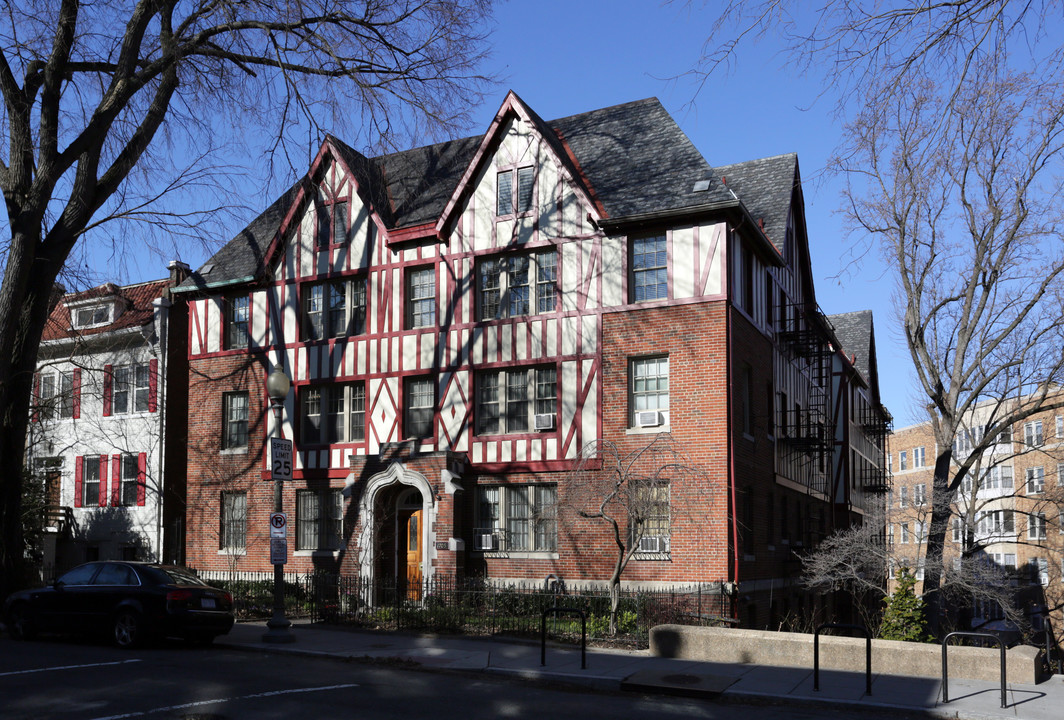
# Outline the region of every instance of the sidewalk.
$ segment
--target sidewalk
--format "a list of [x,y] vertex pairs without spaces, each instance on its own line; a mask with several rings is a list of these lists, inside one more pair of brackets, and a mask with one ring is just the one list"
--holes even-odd
[[734,702],[786,702],[790,704],[821,704],[877,710],[898,710],[944,718],[1058,720],[1064,703],[1064,678],[1056,676],[1039,685],[1007,685],[1006,708],[1001,708],[1000,687],[997,683],[951,678],[948,684],[950,703],[941,703],[941,680],[873,673],[871,696],[866,694],[863,668],[853,672],[821,671],[819,692],[813,690],[813,669],[750,665],[735,665],[657,658],[644,651],[587,649],[586,669],[581,668],[581,649],[547,644],[546,665],[542,667],[540,644],[504,639],[485,639],[456,636],[422,636],[297,623],[293,625],[294,644],[263,643],[264,623],[238,623],[228,635],[217,639],[220,646],[266,652],[357,659],[398,659],[441,670],[493,673],[549,682],[581,685],[602,690],[629,690],[643,693],[674,694]]

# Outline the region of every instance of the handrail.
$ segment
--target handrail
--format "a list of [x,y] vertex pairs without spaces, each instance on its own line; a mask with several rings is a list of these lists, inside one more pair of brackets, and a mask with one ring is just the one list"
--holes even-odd
[[576,614],[580,616],[582,623],[581,646],[581,669],[586,669],[586,613],[582,610],[577,608],[555,607],[544,609],[541,619],[541,666],[545,666],[546,632],[546,620],[548,614],[558,615],[559,614]]
[[862,625],[828,623],[820,625],[815,629],[814,638],[814,683],[813,687],[814,691],[819,691],[819,640],[820,632],[825,629],[848,629],[860,631],[864,636],[866,640],[866,695],[872,695],[871,682],[871,636],[867,628]]
[[988,639],[997,643],[1000,649],[1000,680],[1001,708],[1006,708],[1006,651],[1005,644],[999,636],[989,633],[959,631],[948,633],[942,640],[942,704],[948,703],[948,682],[947,647],[949,640],[953,637],[958,636]]

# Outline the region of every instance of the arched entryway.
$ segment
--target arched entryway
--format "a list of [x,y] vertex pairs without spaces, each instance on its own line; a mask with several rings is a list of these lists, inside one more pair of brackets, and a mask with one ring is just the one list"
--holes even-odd
[[369,585],[388,592],[378,593],[376,601],[389,603],[396,600],[421,601],[424,585],[431,581],[434,549],[430,530],[434,525],[436,509],[432,489],[423,475],[406,469],[399,463],[394,463],[388,470],[371,478],[361,498],[359,515],[361,519],[360,547],[364,549],[360,554],[360,574]]

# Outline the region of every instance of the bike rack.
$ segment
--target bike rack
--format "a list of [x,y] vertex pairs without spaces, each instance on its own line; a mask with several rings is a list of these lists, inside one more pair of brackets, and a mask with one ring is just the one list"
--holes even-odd
[[813,687],[814,691],[819,691],[819,639],[821,631],[825,629],[847,629],[860,631],[864,636],[866,640],[866,694],[872,696],[871,663],[871,636],[867,628],[863,625],[841,624],[822,624],[815,629],[814,638],[814,682]]
[[1006,648],[1001,638],[994,634],[973,632],[957,631],[947,634],[942,641],[942,704],[949,703],[948,692],[947,646],[950,639],[956,636],[987,639],[997,643],[1000,649],[1000,680],[1001,708],[1007,708],[1006,695]]
[[582,622],[581,647],[581,669],[586,669],[586,615],[583,610],[576,608],[552,607],[543,611],[541,619],[541,666],[545,666],[546,634],[546,621],[548,614],[556,615],[561,614],[579,615]]

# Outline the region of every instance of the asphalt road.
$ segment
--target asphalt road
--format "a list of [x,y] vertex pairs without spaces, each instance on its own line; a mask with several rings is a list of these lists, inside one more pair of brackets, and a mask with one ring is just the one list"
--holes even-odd
[[582,720],[632,718],[706,718],[756,720],[825,720],[854,716],[815,708],[721,705],[709,701],[553,688],[505,678],[425,671],[397,664],[373,664],[262,653],[170,643],[135,651],[123,651],[95,642],[51,638],[30,642],[16,642],[0,636],[0,719],[49,718],[112,720],[135,718],[200,720],[298,718],[385,718],[459,720],[576,717]]

